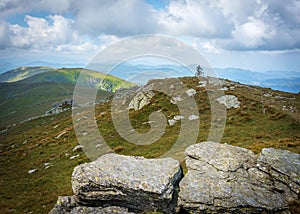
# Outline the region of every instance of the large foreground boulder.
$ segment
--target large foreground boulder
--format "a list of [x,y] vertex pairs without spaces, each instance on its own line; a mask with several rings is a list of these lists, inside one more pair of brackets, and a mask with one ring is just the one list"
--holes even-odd
[[204,142],[199,144],[193,145],[186,149],[186,163],[188,171],[187,175],[180,181],[180,190],[178,202],[181,209],[191,213],[199,213],[204,212],[217,213],[221,212],[240,213],[253,213],[283,211],[288,209],[289,202],[298,199],[299,195],[300,155],[286,151],[273,149],[264,149],[259,157],[249,150],[243,148],[211,142]]
[[76,196],[59,196],[57,202],[57,203],[54,207],[49,213],[50,214],[136,214],[132,212],[129,212],[127,208],[115,206],[101,206],[95,207],[83,206],[79,204],[76,200]]
[[[171,158],[157,159],[148,159],[141,157],[135,157],[112,154],[108,154],[102,156],[93,162],[83,164],[75,167],[72,177],[72,186],[75,197],[63,198],[68,203],[57,203],[55,214],[59,210],[65,210],[69,213],[96,213],[101,211],[105,213],[104,208],[109,209],[113,208],[118,213],[116,207],[121,210],[120,213],[127,213],[128,210],[133,212],[154,211],[161,211],[165,213],[174,213],[177,203],[177,199],[178,183],[182,177],[182,173],[179,162]],[[75,201],[72,206],[71,200]],[[62,206],[60,204],[68,204]]]

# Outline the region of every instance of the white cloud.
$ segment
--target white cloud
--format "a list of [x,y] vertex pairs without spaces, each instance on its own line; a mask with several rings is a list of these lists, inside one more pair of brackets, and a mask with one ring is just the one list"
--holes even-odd
[[207,52],[210,53],[221,53],[221,50],[215,47],[212,43],[213,42],[207,42],[209,41],[201,43],[202,48]]
[[71,10],[73,12],[76,25],[78,29],[81,33],[88,33],[97,37],[103,33],[112,35],[123,36],[157,32],[157,18],[153,9],[150,5],[140,0],[136,0],[126,1],[126,3],[122,0],[103,1],[93,0],[88,0],[83,2],[78,0]]
[[[168,2],[165,8],[155,9],[145,1],[137,0],[124,1],[120,0],[89,0],[85,1],[75,0],[40,0],[34,1],[12,0],[0,0],[0,49],[11,47],[27,49],[49,49],[61,51],[80,51],[100,48],[125,36],[137,35],[147,33],[165,34],[178,37],[187,36],[198,40],[198,46],[208,52],[215,53],[222,49],[231,50],[284,50],[300,48],[300,1],[296,0],[277,1],[271,0],[245,0],[241,1],[223,0],[175,0]],[[48,17],[25,16],[25,21],[28,26],[14,25],[9,23],[6,18],[18,14],[29,14],[33,11],[46,12]]]
[[9,24],[4,21],[1,21],[0,19],[0,49],[4,49],[10,45],[9,39],[9,35],[7,33],[9,30]]
[[232,26],[231,20],[225,20],[222,11],[211,2],[207,1],[199,1],[193,0],[191,1],[171,1],[166,10],[160,11],[159,14],[160,18],[159,22],[161,26],[163,31],[169,34],[176,35],[186,35],[199,37],[226,37],[230,35],[230,29]]
[[97,44],[91,41],[85,40],[79,36],[77,31],[73,29],[73,25],[74,21],[70,19],[64,18],[63,16],[57,15],[50,16],[46,18],[41,18],[29,16],[28,15],[25,17],[25,21],[28,26],[24,27],[16,24],[14,25],[9,25],[9,29],[6,33],[10,36],[10,42],[12,47],[25,49],[29,49],[37,51],[47,50],[48,51],[75,51],[80,52],[85,51],[94,50],[98,48]]
[[101,34],[99,37],[100,40],[103,47],[103,48],[113,43],[118,41],[120,38],[114,35]]
[[0,3],[0,18],[2,17],[3,18],[11,15],[29,13],[27,12],[36,11],[43,11],[53,13],[61,13],[65,12],[70,8],[72,1],[70,0],[26,0],[28,1],[20,0],[1,0]]
[[275,36],[275,29],[272,28],[274,27],[269,26],[260,20],[257,19],[253,17],[249,17],[247,22],[237,27],[237,28],[233,33],[234,40],[239,43],[246,48],[256,48],[262,45],[264,45],[266,40],[271,39]]
[[219,5],[223,10],[224,14],[228,17],[234,19],[235,27],[232,31],[232,38],[225,40],[219,40],[219,45],[225,49],[246,50],[274,50],[295,49],[300,48],[300,28],[299,23],[300,17],[299,13],[300,9],[300,5],[299,1],[295,0],[282,1],[262,0],[253,1],[246,0],[242,2],[238,1],[220,0]]

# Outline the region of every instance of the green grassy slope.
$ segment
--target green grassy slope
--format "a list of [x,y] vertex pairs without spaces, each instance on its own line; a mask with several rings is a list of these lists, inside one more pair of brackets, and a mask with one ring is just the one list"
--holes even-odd
[[76,83],[82,71],[81,81],[89,86],[99,88],[108,91],[115,92],[120,86],[125,88],[130,87],[135,85],[125,81],[117,77],[94,71],[84,69],[84,73],[82,68],[63,68],[55,70],[46,72],[35,75],[30,78],[25,79],[22,81],[28,83],[45,82],[68,83],[72,84]]
[[[0,213],[46,213],[54,206],[58,195],[72,195],[70,179],[73,169],[78,164],[89,161],[82,150],[72,151],[78,143],[75,134],[70,110],[58,115],[51,116],[16,125],[0,135]],[[233,90],[225,91],[225,94],[234,94],[241,102],[241,107],[236,109],[229,109],[227,113],[227,122],[222,142],[251,149],[257,153],[264,147],[272,147],[291,150],[289,151],[300,153],[300,134],[299,111],[294,112],[282,110],[282,106],[300,106],[300,95],[286,93],[253,87],[240,85]],[[119,154],[132,155],[142,155],[146,157],[157,157],[167,151],[177,139],[180,129],[180,121],[173,126],[167,126],[166,132],[158,142],[145,146],[140,146],[127,142],[119,136],[113,126],[110,111],[112,105],[108,102],[96,105],[96,116],[99,130],[110,147]],[[162,93],[156,93],[147,107],[137,111],[130,111],[130,118],[133,127],[141,132],[149,131],[148,117],[151,112],[160,110],[169,119],[178,114],[178,108],[170,103],[169,97]],[[193,88],[197,91],[195,98],[200,112],[200,130],[197,142],[206,140],[210,125],[210,104],[205,89],[197,87],[199,79],[193,78],[181,78],[188,87]],[[271,96],[265,96],[262,103],[262,95],[267,93]],[[38,170],[31,174],[27,172],[32,169]],[[46,168],[48,163],[50,167]]]
[[[51,69],[45,68],[42,73],[37,73],[39,67],[35,67],[31,73],[32,75],[35,71],[36,74],[19,81],[6,83],[0,83],[0,130],[4,129],[7,125],[11,125],[22,121],[32,117],[41,115],[51,108],[52,104],[67,98],[72,98],[75,85],[82,70],[81,68],[73,68]],[[84,74],[82,78],[85,82],[89,83],[87,87],[94,87],[100,89],[103,95],[108,94],[107,92],[114,91],[121,87],[125,87],[125,88],[134,86],[134,84],[125,81],[119,78],[90,70],[87,70]],[[13,69],[12,73],[16,73]],[[28,72],[29,68],[25,71]]]

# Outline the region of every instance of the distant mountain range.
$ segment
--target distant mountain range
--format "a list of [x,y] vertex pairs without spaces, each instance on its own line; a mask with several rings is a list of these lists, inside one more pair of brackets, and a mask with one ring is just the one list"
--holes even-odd
[[300,72],[290,71],[276,71],[258,72],[237,68],[229,68],[223,69],[219,68],[215,68],[214,70],[218,76],[218,77],[235,81],[239,82],[244,84],[255,85],[262,87],[271,88],[274,90],[278,90],[287,92],[296,93],[300,92]]
[[[275,70],[263,72],[259,72],[237,68],[214,68],[213,70],[219,78],[227,79],[245,84],[258,86],[263,87],[271,88],[274,90],[278,90],[287,92],[296,93],[300,92],[300,72],[292,71],[285,71]],[[165,78],[175,77],[190,76],[194,76],[196,69],[197,65],[193,64],[186,67],[178,64],[174,65],[150,65],[138,64],[122,63],[109,72],[110,74],[135,83],[138,84],[146,84],[148,80],[152,79]],[[212,70],[204,67],[204,71],[205,75],[211,75]],[[97,70],[97,66],[93,69]]]
[[[227,79],[249,85],[256,85],[261,87],[272,88],[273,90],[277,90],[294,93],[300,92],[300,72],[292,71],[286,71],[274,70],[263,72],[257,72],[255,71],[237,68],[214,68],[216,75],[220,78]],[[134,64],[126,63],[126,62],[114,67],[109,73],[110,75],[121,78],[139,85],[144,85],[151,79],[155,79],[188,76],[193,76],[195,71],[196,65],[190,65],[187,67],[178,64],[172,65],[154,65]],[[38,66],[36,67],[22,67],[0,74],[0,82],[11,82],[27,78],[34,75],[52,71],[59,71],[60,69],[47,66]],[[99,71],[99,72],[106,70],[111,67],[102,65],[101,69],[97,69],[97,65],[89,67],[89,69]]]

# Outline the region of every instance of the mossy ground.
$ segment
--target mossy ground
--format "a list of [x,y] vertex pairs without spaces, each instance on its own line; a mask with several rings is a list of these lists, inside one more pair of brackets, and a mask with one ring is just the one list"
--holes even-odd
[[[0,213],[46,213],[55,205],[58,195],[72,195],[71,176],[74,166],[90,161],[81,150],[73,151],[74,147],[78,144],[75,134],[70,110],[61,114],[38,119],[14,126],[0,136]],[[237,109],[229,109],[227,113],[227,121],[222,143],[226,143],[247,148],[259,153],[263,147],[274,147],[300,153],[300,124],[296,114],[281,110],[283,100],[270,97],[264,101],[262,107],[261,96],[262,90],[285,97],[293,97],[289,101],[299,107],[300,99],[300,94],[291,94],[241,85],[233,90],[228,91],[224,94],[234,94],[241,102],[241,107]],[[140,155],[150,158],[160,156],[171,147],[177,138],[180,130],[180,121],[173,126],[168,126],[165,133],[159,141],[147,146],[140,146],[127,142],[120,137],[113,127],[110,111],[110,103],[104,103],[96,106],[96,116],[99,129],[111,149],[120,154],[131,155]],[[130,111],[130,117],[133,128],[141,132],[147,132],[150,127],[147,123],[149,114],[154,111],[161,110],[168,120],[179,114],[177,106],[170,103],[169,97],[161,93],[157,93],[148,106],[138,111]],[[206,141],[210,126],[210,104],[204,89],[197,87],[197,78],[183,78],[182,81],[197,91],[195,98],[199,107],[200,117],[200,130],[197,142]],[[32,174],[27,173],[31,169],[38,169]],[[49,163],[49,169],[44,163]]]

